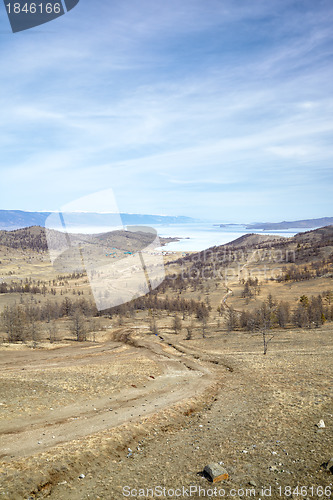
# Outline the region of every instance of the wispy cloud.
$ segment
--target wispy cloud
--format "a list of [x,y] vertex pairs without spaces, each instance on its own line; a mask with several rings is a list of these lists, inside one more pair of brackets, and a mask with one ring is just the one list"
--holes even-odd
[[[212,210],[224,212],[230,207],[237,218],[241,219],[246,205],[248,216],[258,220],[265,204],[268,217],[296,217],[305,211],[328,216],[332,200],[327,192],[327,176],[332,164],[333,100],[332,32],[333,8],[330,2],[305,3],[300,10],[292,0],[235,4],[231,1],[210,0],[204,3],[200,0],[160,2],[145,0],[139,5],[133,1],[108,3],[97,0],[93,4],[83,1],[69,14],[30,33],[1,35],[0,128],[2,204],[4,208],[38,209],[42,206],[52,209],[94,189],[114,188],[123,211],[199,214],[198,200],[202,201],[203,217]],[[312,188],[313,208],[303,196],[309,183]],[[2,16],[0,29],[5,32],[6,17]],[[274,190],[280,193],[281,207]]]

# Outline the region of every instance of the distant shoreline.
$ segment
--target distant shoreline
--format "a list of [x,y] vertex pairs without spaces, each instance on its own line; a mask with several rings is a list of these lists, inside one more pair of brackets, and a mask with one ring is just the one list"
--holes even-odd
[[231,226],[244,226],[248,230],[262,230],[267,231],[284,230],[291,229],[289,230],[310,229],[315,229],[333,224],[333,217],[322,217],[324,218],[313,219],[309,219],[293,221],[284,221],[276,223],[266,222],[259,222],[251,224],[229,224],[222,223],[213,225],[223,228]]

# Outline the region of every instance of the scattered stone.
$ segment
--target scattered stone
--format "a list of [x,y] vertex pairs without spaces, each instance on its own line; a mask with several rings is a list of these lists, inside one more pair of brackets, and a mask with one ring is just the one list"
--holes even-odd
[[80,474],[79,477],[80,479],[84,479],[85,478],[85,474]]
[[332,473],[333,475],[333,456],[331,459],[326,462],[325,462],[320,466],[323,468],[327,471]]
[[325,428],[325,425],[324,420],[321,419],[316,425],[319,429],[324,428]]
[[214,483],[224,480],[226,480],[230,477],[227,471],[217,463],[212,463],[207,465],[206,465],[204,469],[204,472],[211,480]]
[[248,484],[251,486],[256,487],[257,485],[257,484],[254,480],[250,480]]

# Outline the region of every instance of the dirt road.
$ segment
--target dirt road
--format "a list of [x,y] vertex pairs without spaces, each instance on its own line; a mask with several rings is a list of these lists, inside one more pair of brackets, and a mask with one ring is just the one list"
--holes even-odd
[[[132,345],[108,342],[104,344],[65,347],[51,351],[7,352],[2,355],[1,413],[8,416],[1,424],[1,440],[5,450],[0,469],[0,493],[4,499],[19,500],[46,498],[53,500],[121,500],[125,485],[138,492],[139,488],[160,486],[172,489],[185,487],[210,488],[211,484],[200,473],[208,462],[223,462],[230,475],[229,480],[219,485],[225,492],[225,498],[244,498],[244,491],[250,487],[255,490],[255,498],[260,499],[262,488],[272,487],[271,499],[298,498],[293,494],[288,496],[279,494],[297,486],[315,487],[305,499],[323,498],[320,488],[330,487],[332,476],[320,466],[331,457],[333,436],[332,377],[333,343],[332,330],[328,326],[316,330],[276,331],[266,356],[262,355],[262,339],[258,336],[236,332],[209,336],[205,339],[186,341],[175,335],[165,335],[164,339],[139,336]],[[204,397],[202,406],[184,405],[191,395],[194,401]],[[214,396],[209,392],[217,378],[219,385]],[[20,407],[22,400],[30,410],[25,414]],[[316,425],[322,418],[326,427],[320,430]],[[67,401],[66,405],[57,405],[62,400]],[[191,498],[201,498],[197,493]]]
[[150,375],[148,366],[145,383],[133,384],[126,388],[126,392],[105,387],[102,379],[100,388],[94,395],[88,391],[76,397],[74,402],[63,406],[57,405],[57,394],[55,393],[52,407],[38,411],[43,402],[43,392],[33,388],[36,403],[30,414],[16,417],[13,409],[10,419],[0,419],[0,440],[1,458],[6,460],[31,455],[37,452],[41,452],[57,445],[108,429],[148,416],[201,392],[212,382],[212,376],[209,370],[194,360],[189,359],[164,344],[149,340],[141,341],[139,348],[109,342],[103,345],[77,346],[66,347],[44,352],[36,350],[10,353],[1,352],[0,357],[3,383],[2,388],[2,412],[10,406],[14,407],[25,394],[19,394],[15,400],[6,397],[5,383],[19,377],[24,370],[25,377],[33,380],[37,373],[43,375],[44,380],[48,378],[52,379],[52,372],[63,370],[64,378],[70,378],[71,374],[66,369],[93,367],[96,363],[100,366],[114,365],[119,358],[123,366],[134,367],[145,359],[152,364],[158,365],[158,375]]

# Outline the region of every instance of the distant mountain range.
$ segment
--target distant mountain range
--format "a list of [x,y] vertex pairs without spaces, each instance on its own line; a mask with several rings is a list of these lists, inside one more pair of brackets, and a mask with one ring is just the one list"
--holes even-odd
[[277,223],[258,223],[247,225],[245,229],[255,230],[253,229],[270,230],[279,230],[297,228],[318,228],[326,226],[333,224],[333,217],[323,217],[325,218],[311,219],[292,221],[284,221]]
[[[64,214],[66,222],[70,226],[103,227],[107,227],[119,225],[119,214],[123,225],[142,225],[165,224],[184,224],[196,221],[193,218],[182,216],[168,216],[140,214],[132,214],[124,213],[116,214],[76,212],[73,212]],[[52,212],[29,212],[17,210],[0,210],[0,229],[9,230],[19,229],[32,226],[45,226],[45,221]]]
[[323,217],[325,218],[311,219],[292,221],[284,221],[276,223],[264,222],[259,222],[251,224],[218,224],[214,224],[214,226],[218,226],[222,228],[232,226],[243,226],[245,225],[246,229],[253,230],[270,230],[274,231],[278,230],[295,229],[307,228],[310,229],[318,228],[326,226],[333,224],[333,217]]

